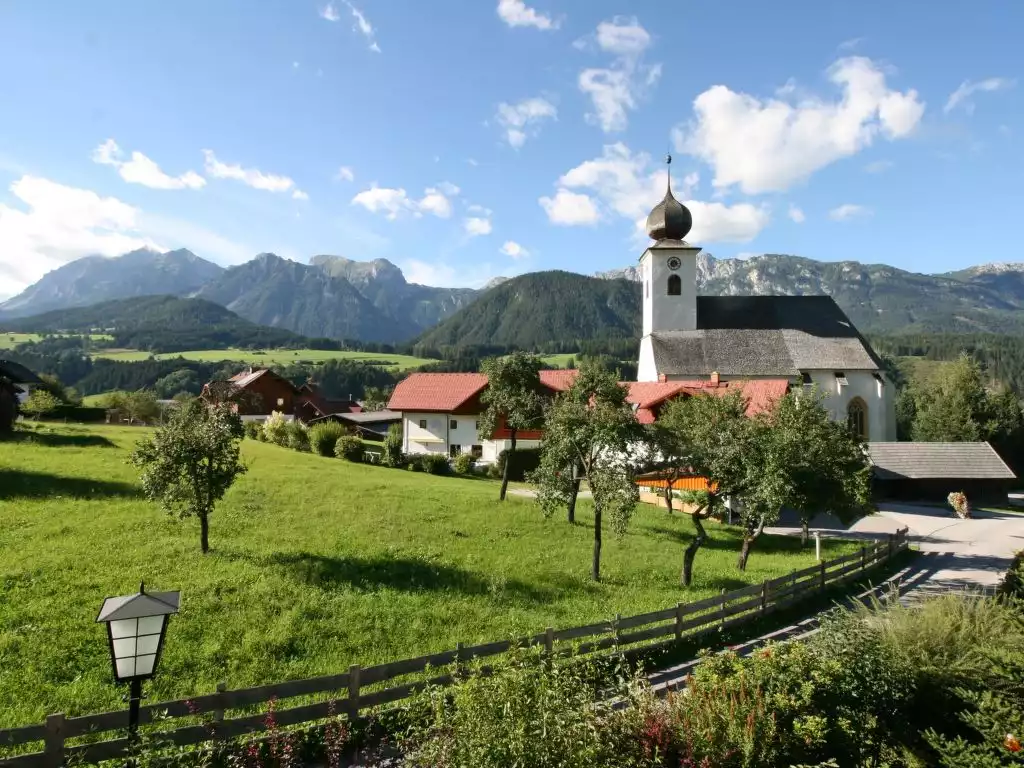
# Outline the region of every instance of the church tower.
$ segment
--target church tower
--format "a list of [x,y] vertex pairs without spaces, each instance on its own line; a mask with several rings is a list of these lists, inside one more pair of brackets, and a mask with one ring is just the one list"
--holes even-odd
[[[653,354],[643,354],[651,350],[651,334],[670,331],[693,331],[697,329],[696,274],[696,259],[701,249],[684,241],[692,226],[691,212],[672,195],[670,170],[664,200],[654,207],[647,219],[647,233],[655,242],[641,255],[640,268],[643,296],[643,335],[638,376],[638,381],[658,381],[658,373],[654,368]],[[666,159],[670,169],[671,155]]]

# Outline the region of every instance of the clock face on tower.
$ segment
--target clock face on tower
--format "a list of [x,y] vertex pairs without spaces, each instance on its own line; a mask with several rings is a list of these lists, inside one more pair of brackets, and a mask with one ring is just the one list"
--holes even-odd
[[675,271],[679,269],[681,265],[681,260],[675,256],[671,256],[667,261],[667,265],[670,270]]

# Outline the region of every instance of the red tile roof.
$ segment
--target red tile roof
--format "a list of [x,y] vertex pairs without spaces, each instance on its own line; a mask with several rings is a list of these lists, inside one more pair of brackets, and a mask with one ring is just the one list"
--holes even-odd
[[546,369],[540,371],[540,380],[543,385],[549,388],[560,392],[568,390],[574,381],[578,374],[578,370],[574,369]]
[[388,403],[388,409],[395,411],[432,411],[449,412],[457,408],[486,387],[488,378],[483,373],[413,373],[398,383]]

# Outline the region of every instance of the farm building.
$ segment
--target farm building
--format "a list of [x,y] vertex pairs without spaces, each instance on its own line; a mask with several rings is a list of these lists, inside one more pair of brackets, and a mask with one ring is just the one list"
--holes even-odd
[[988,442],[955,443],[893,442],[868,443],[868,452],[873,468],[873,490],[877,500],[929,501],[944,502],[950,492],[964,491],[970,501],[997,504],[1007,504],[1008,493],[1015,483],[1017,478]]

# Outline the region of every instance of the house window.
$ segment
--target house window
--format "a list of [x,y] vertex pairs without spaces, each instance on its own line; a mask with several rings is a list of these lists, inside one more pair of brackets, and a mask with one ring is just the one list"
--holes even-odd
[[667,293],[671,296],[677,296],[681,295],[681,279],[679,275],[675,274],[669,276],[667,284]]
[[425,419],[421,419],[418,423],[419,428],[425,430],[427,429],[427,420]]
[[483,452],[483,447],[480,445],[472,445],[470,453],[474,459],[481,459]]
[[455,458],[457,456],[461,453],[461,446],[452,444],[449,449],[449,454],[451,458]]
[[455,430],[459,429],[458,428],[458,421],[454,419],[453,419],[451,420],[450,421],[450,429]]
[[866,403],[860,398],[856,397],[850,401],[847,410],[848,425],[850,430],[856,435],[866,440],[868,439],[868,412]]

